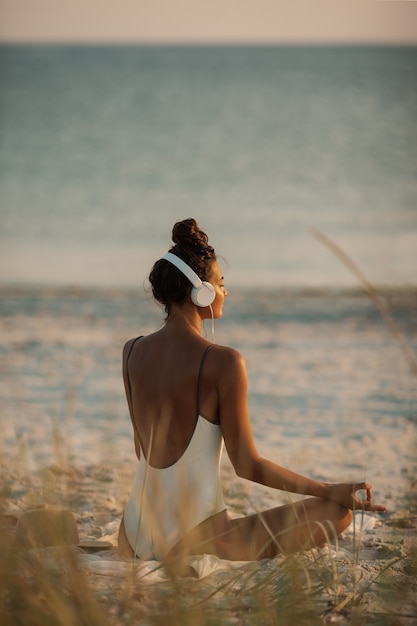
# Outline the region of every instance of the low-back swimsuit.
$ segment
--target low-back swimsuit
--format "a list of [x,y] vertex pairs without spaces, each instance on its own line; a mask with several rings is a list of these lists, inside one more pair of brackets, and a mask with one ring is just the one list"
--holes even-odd
[[[200,391],[202,374],[205,360],[211,345],[203,353],[199,368],[196,398],[196,416],[194,429],[186,450],[178,460],[170,466],[162,468],[153,467],[147,460],[140,444],[140,458],[130,494],[124,513],[124,525],[127,538],[134,553],[140,558],[146,560],[163,560],[174,546],[179,541],[191,530],[202,522],[225,510],[225,506],[220,478],[220,462],[223,445],[223,439],[220,425],[211,422],[200,415]],[[131,401],[133,427],[140,442],[133,414],[133,405],[128,363],[136,339],[132,344],[126,362],[128,389]]]

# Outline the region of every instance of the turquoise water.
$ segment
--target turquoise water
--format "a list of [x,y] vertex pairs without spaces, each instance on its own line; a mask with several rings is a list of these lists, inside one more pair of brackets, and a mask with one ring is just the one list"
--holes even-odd
[[[131,429],[121,375],[121,349],[127,338],[156,330],[164,317],[142,288],[152,263],[169,247],[171,225],[178,219],[195,215],[223,259],[225,283],[229,291],[223,318],[216,323],[215,341],[240,349],[248,363],[249,405],[256,444],[262,454],[297,471],[324,480],[372,480],[377,498],[389,506],[407,492],[415,474],[416,379],[397,340],[392,336],[369,298],[360,290],[353,274],[310,233],[311,227],[321,230],[341,245],[373,283],[404,288],[384,292],[399,332],[413,353],[417,354],[416,274],[417,262],[417,48],[177,47],[106,47],[0,46],[0,454],[10,468],[25,457],[34,468],[50,463],[135,462]],[[276,493],[267,497],[267,505],[278,502]]]
[[1,46],[0,51],[0,282],[4,284],[127,286],[141,286],[154,260],[169,247],[171,225],[178,219],[195,216],[225,259],[226,282],[230,286],[346,287],[357,284],[351,273],[309,233],[312,227],[325,232],[347,252],[373,282],[392,285],[416,284],[417,252],[417,48],[248,47],[157,47]]

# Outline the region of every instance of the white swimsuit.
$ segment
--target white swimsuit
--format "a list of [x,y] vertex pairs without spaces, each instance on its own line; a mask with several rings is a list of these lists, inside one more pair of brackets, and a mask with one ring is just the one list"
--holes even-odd
[[199,394],[201,375],[206,354],[210,345],[203,354],[200,366],[197,389],[197,414],[195,427],[190,441],[183,455],[171,466],[164,468],[156,468],[147,463],[142,450],[131,492],[124,513],[124,523],[126,535],[130,545],[137,556],[145,560],[163,560],[176,543],[189,531],[205,520],[226,509],[220,478],[220,460],[223,447],[223,439],[220,425],[210,422],[199,414]]

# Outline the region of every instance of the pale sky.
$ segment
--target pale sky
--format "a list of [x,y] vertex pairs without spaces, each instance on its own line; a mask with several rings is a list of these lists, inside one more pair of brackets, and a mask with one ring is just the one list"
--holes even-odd
[[35,42],[156,43],[161,42],[214,43],[360,43],[417,44],[417,0],[0,0],[0,42]]

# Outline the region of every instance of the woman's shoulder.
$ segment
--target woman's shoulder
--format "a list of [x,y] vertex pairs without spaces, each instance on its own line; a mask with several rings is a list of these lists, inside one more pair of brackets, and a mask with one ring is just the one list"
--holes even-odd
[[122,356],[123,354],[123,363],[127,363],[126,362],[129,358],[134,346],[138,340],[143,338],[143,336],[141,335],[130,339],[126,341],[123,347]]
[[215,345],[211,351],[211,358],[210,373],[213,381],[221,395],[226,394],[230,394],[231,389],[245,389],[247,384],[247,372],[245,360],[243,356],[237,349],[226,346]]
[[217,344],[213,344],[211,349],[212,355],[213,360],[217,362],[217,364],[228,369],[232,368],[235,369],[246,368],[245,361],[243,356],[237,349],[227,346]]
[[220,344],[214,343],[212,344],[208,344],[210,345],[212,350],[214,350],[217,354],[225,356],[227,356],[230,358],[243,358],[242,354],[236,349],[232,347]]
[[143,338],[143,336],[142,335],[128,339],[125,343],[123,347],[123,350],[124,352],[130,349],[138,340]]

